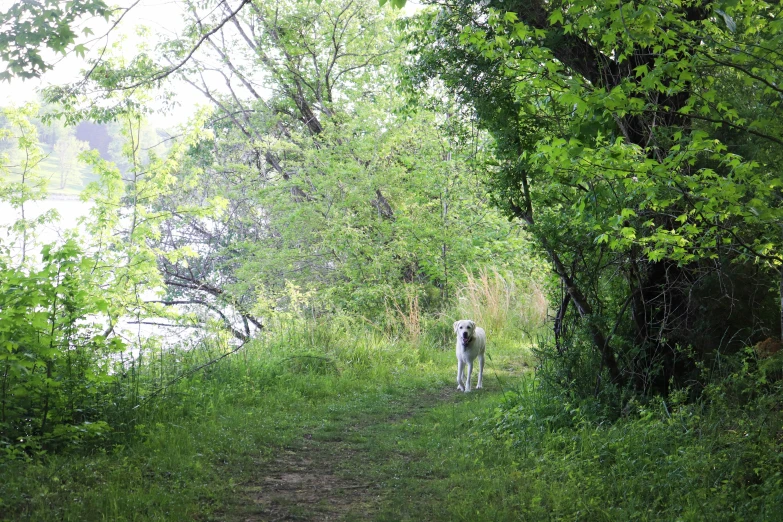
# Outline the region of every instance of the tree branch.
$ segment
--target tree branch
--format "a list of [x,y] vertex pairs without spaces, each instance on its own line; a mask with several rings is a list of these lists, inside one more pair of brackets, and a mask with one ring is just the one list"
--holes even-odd
[[155,300],[145,301],[145,303],[154,303],[163,304],[167,306],[186,305],[196,304],[206,307],[220,316],[226,329],[235,337],[241,341],[246,342],[251,338],[244,333],[234,328],[227,316],[218,308],[214,305],[203,300],[193,299],[189,299],[187,300]]
[[117,90],[129,90],[146,84],[164,79],[177,71],[189,61],[194,54],[209,37],[219,31],[225,24],[236,16],[243,7],[253,0],[242,0],[237,8],[233,11],[229,11],[229,15],[225,18],[215,27],[201,37],[191,49],[185,58],[171,68],[143,80],[137,82],[128,86],[118,87]]

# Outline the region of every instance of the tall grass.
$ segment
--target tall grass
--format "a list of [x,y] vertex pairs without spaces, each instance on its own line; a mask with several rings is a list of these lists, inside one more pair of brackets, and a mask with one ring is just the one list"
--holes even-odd
[[502,274],[495,268],[490,269],[483,267],[476,274],[466,271],[465,276],[466,282],[457,291],[457,312],[460,318],[471,318],[489,332],[497,333],[519,329],[530,337],[545,325],[548,303],[539,283],[531,279],[517,281],[512,274]]
[[[646,402],[628,401],[619,418],[608,416],[599,399],[581,400],[567,393],[556,395],[527,374],[521,361],[533,365],[519,332],[538,327],[545,313],[535,289],[491,270],[467,278],[458,309],[431,318],[422,312],[414,298],[388,306],[386,324],[370,325],[366,320],[337,314],[317,322],[291,318],[269,321],[263,336],[229,356],[232,345],[220,337],[167,350],[151,344],[117,381],[115,431],[100,445],[88,445],[71,453],[0,462],[0,520],[245,520],[230,517],[231,501],[241,495],[241,483],[265,486],[259,470],[272,465],[280,451],[297,451],[304,435],[359,442],[334,458],[348,459],[353,474],[363,474],[360,483],[374,485],[370,495],[381,502],[371,520],[412,520],[780,520],[783,504],[781,435],[783,431],[781,359],[755,360],[750,356],[725,363],[728,373],[715,377],[700,401],[689,401],[685,392]],[[454,387],[451,314],[474,318],[492,332],[485,391],[449,396]],[[430,405],[420,409],[425,396]]]
[[273,458],[276,450],[301,438],[301,429],[323,423],[325,414],[343,403],[373,403],[375,408],[387,408],[393,397],[451,384],[452,354],[435,347],[422,349],[410,340],[370,327],[353,318],[337,316],[326,322],[270,321],[263,336],[236,353],[220,359],[233,348],[219,337],[162,351],[150,344],[115,381],[115,406],[110,418],[114,430],[106,439],[64,454],[41,455],[31,460],[0,461],[0,520],[191,520],[224,509],[224,501],[234,497],[235,484],[252,474],[259,463]]
[[385,309],[386,317],[386,323],[391,332],[397,334],[402,333],[412,344],[418,344],[422,334],[423,313],[419,305],[419,297],[415,292],[408,290],[405,301],[402,305],[396,298],[391,298],[391,308],[387,300]]

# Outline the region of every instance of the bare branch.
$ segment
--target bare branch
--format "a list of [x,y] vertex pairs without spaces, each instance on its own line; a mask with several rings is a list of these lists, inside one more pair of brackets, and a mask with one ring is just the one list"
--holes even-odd
[[228,22],[235,17],[244,6],[251,2],[251,0],[242,0],[239,6],[225,18],[215,27],[201,37],[191,49],[185,58],[167,70],[135,83],[128,86],[118,87],[119,90],[126,90],[135,88],[146,84],[164,79],[180,69],[191,59],[194,54],[209,37],[217,32]]

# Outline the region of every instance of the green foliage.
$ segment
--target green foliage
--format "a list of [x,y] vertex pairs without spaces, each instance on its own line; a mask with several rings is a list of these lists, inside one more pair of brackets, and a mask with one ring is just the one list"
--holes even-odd
[[[229,86],[231,92],[221,96],[191,76],[185,77],[211,99],[216,109],[191,125],[202,137],[190,145],[172,173],[177,190],[160,190],[158,199],[144,199],[142,207],[162,219],[161,236],[152,238],[168,293],[166,300],[236,311],[245,323],[234,329],[234,336],[246,337],[271,315],[289,313],[290,288],[312,296],[310,314],[349,310],[370,318],[414,292],[423,307],[430,310],[445,306],[467,270],[473,271],[486,264],[516,270],[529,270],[527,257],[517,254],[528,246],[527,237],[489,206],[478,158],[484,155],[485,135],[478,133],[468,117],[446,99],[432,111],[405,112],[400,95],[387,84],[401,58],[391,15],[363,2],[325,2],[316,7],[298,2],[279,2],[244,11],[236,18],[241,28],[264,26],[266,30],[252,33],[245,28],[242,39],[213,40],[194,57],[194,68],[203,69],[202,57],[217,56],[238,80]],[[163,51],[190,49],[204,33],[200,18],[180,40],[169,42]],[[253,86],[253,74],[246,59],[264,70],[271,97],[263,99]],[[122,76],[123,60],[109,61],[103,65]],[[128,110],[115,90],[106,104]]]
[[[39,2],[14,2],[5,12],[0,11],[0,59],[7,64],[7,69],[0,73],[0,80],[9,80],[15,76],[23,78],[39,77],[43,73],[52,68],[51,63],[47,63],[41,51],[45,48],[54,52],[65,54],[68,49],[78,38],[76,24],[82,16],[88,15],[108,17],[111,11],[103,0],[82,0],[76,1],[44,0]],[[72,50],[82,56],[86,50],[83,44],[78,44]],[[84,36],[91,34],[90,28],[83,28]]]
[[407,1],[405,0],[379,0],[379,4],[382,8],[387,2],[392,6],[396,8],[402,8],[406,5]]
[[[779,359],[756,360],[750,351],[737,358],[717,360],[704,379],[712,383],[699,401],[689,401],[687,392],[645,401],[626,398],[620,417],[597,401],[556,393],[525,372],[523,362],[533,358],[510,332],[501,331],[492,336],[484,391],[452,396],[454,366],[449,317],[429,323],[419,344],[345,315],[316,322],[289,319],[268,325],[267,335],[238,352],[195,373],[190,371],[224,354],[228,346],[206,342],[166,350],[129,365],[125,376],[145,399],[139,407],[131,400],[106,449],[71,455],[53,454],[32,462],[0,461],[0,469],[9,480],[0,483],[3,510],[14,520],[56,518],[66,520],[193,518],[247,519],[248,515],[248,496],[258,500],[270,478],[302,470],[283,467],[301,457],[312,463],[316,452],[328,452],[326,469],[306,469],[335,479],[345,472],[361,485],[373,484],[356,514],[380,520],[396,520],[629,519],[655,520],[715,518],[722,520],[775,519],[783,501],[779,450],[781,382],[775,375]],[[335,488],[328,492],[332,501],[348,498]],[[305,514],[318,507],[298,506]]]
[[[271,334],[198,373],[188,371],[224,353],[225,346],[208,342],[171,348],[128,366],[123,380],[132,382],[144,400],[141,404],[128,402],[111,419],[118,428],[110,434],[111,445],[101,452],[86,448],[84,452],[68,455],[54,454],[29,462],[0,461],[0,471],[11,480],[0,482],[0,500],[3,513],[17,519],[97,520],[101,518],[149,520],[172,517],[187,518],[209,514],[222,519],[241,490],[239,486],[264,464],[272,463],[282,447],[302,441],[302,430],[316,430],[327,423],[342,434],[340,415],[355,419],[373,414],[384,418],[398,408],[396,401],[414,399],[418,394],[452,381],[451,361],[453,354],[438,347],[421,347],[386,336],[344,316],[327,323],[288,322],[268,325]],[[159,385],[173,380],[182,377],[161,390]],[[336,417],[324,419],[325,411]]]
[[687,519],[709,517],[738,520],[775,518],[783,500],[781,496],[780,456],[776,448],[783,420],[777,407],[781,391],[780,381],[768,382],[763,365],[743,354],[718,364],[707,378],[712,381],[699,401],[689,403],[687,391],[674,393],[668,401],[658,398],[643,404],[633,399],[626,402],[621,419],[607,419],[605,412],[595,408],[595,402],[562,398],[558,401],[533,383],[496,410],[491,428],[496,437],[510,448],[511,458],[518,461],[519,512],[535,517],[546,512],[557,518],[585,517],[596,518]]
[[[115,56],[96,66],[90,82],[107,92],[106,99],[81,112],[82,90],[54,89],[48,95],[62,105],[47,111],[49,119],[62,115],[72,124],[87,114],[100,121],[111,119],[124,140],[114,140],[113,164],[92,151],[80,155],[97,179],[81,194],[91,213],[81,224],[89,235],[83,243],[92,261],[88,277],[107,305],[100,315],[108,339],[129,334],[124,323],[139,325],[129,349],[116,354],[117,372],[131,377],[115,383],[116,410],[101,412],[114,429],[132,428],[134,422],[121,412],[178,377],[161,366],[153,383],[138,381],[136,372],[151,358],[163,360],[170,342],[139,333],[147,323],[190,331],[203,328],[202,341],[230,353],[226,334],[245,344],[267,324],[321,314],[339,318],[346,310],[388,333],[417,342],[428,319],[422,310],[444,309],[466,273],[487,265],[530,271],[535,264],[517,252],[527,246],[527,238],[488,206],[480,170],[473,159],[483,153],[484,138],[454,106],[443,100],[447,116],[428,111],[404,113],[399,96],[385,82],[400,57],[390,13],[362,3],[330,2],[314,7],[293,1],[247,9],[237,19],[238,24],[261,24],[266,30],[244,34],[252,60],[264,66],[275,95],[264,101],[255,92],[243,59],[229,42],[207,42],[256,99],[214,94],[204,85],[217,110],[198,114],[166,151],[149,145],[142,116],[150,94],[146,89],[121,90],[125,82],[136,82],[132,70],[154,70],[153,54],[142,54],[134,61]],[[162,49],[179,53],[203,40],[203,19],[195,17],[191,31]],[[288,361],[292,371],[329,373],[334,369],[307,352]],[[74,152],[62,135],[55,148],[62,160]],[[372,350],[357,350],[355,361],[369,368]],[[105,361],[96,356],[94,371],[105,374]]]
[[[348,461],[351,475],[371,485],[378,520],[644,519],[774,519],[783,508],[780,445],[781,356],[758,360],[748,351],[726,358],[750,339],[776,332],[781,243],[779,86],[781,37],[773,3],[578,2],[454,2],[407,22],[419,62],[407,63],[389,14],[356,2],[253,2],[225,32],[216,2],[190,3],[193,17],[181,38],[127,60],[117,57],[96,65],[91,83],[108,96],[81,112],[82,91],[53,88],[68,118],[116,119],[125,139],[112,164],[93,152],[81,155],[98,179],[83,194],[92,205],[81,243],[74,234],[34,256],[35,221],[24,205],[45,195],[39,167],[43,158],[29,109],[4,113],[1,195],[19,215],[0,258],[0,445],[0,476],[0,512],[21,519],[228,519],[247,493],[239,484],[260,484],[278,455],[300,451],[305,441],[355,444],[329,463]],[[178,72],[211,99],[216,109],[199,113],[167,151],[145,146],[143,115],[150,92],[137,88],[189,56]],[[472,316],[489,331],[487,391],[453,397],[453,319]],[[532,356],[519,340],[540,335],[547,308],[544,291],[556,306],[555,338],[542,340]],[[225,67],[226,91],[197,80],[211,58]],[[149,322],[200,334],[145,338],[141,326]],[[547,253],[562,287],[545,280],[537,250]],[[414,111],[389,84],[403,82],[420,109]],[[401,62],[411,67],[408,79],[394,75]],[[525,222],[526,233],[500,213]],[[536,363],[536,379],[520,375]],[[270,95],[256,92],[260,80]]]
[[109,308],[106,300],[94,291],[96,287],[90,277],[90,268],[95,261],[85,256],[71,239],[58,248],[51,245],[42,248],[42,268],[29,270],[12,267],[7,256],[0,261],[0,347],[0,441],[6,450],[22,449],[32,452],[64,443],[74,444],[106,432],[108,427],[100,414],[105,407],[106,383],[112,380],[108,373],[109,355],[123,348],[120,338],[106,339],[102,325],[94,320]]
[[[678,345],[708,355],[729,338],[733,350],[748,341],[780,331],[779,305],[772,292],[778,291],[781,243],[781,127],[773,121],[783,65],[777,52],[783,36],[771,13],[779,7],[765,1],[720,4],[644,2],[617,7],[616,2],[505,2],[441,4],[408,24],[417,59],[408,69],[412,91],[436,78],[478,112],[479,123],[496,138],[490,190],[497,205],[509,215],[524,222],[550,258],[563,285],[558,316],[564,322],[582,321],[593,348],[581,357],[570,358],[607,371],[609,380],[644,392],[668,390],[671,376],[684,383],[693,371],[678,364]],[[763,266],[750,280],[766,292],[747,322],[724,334],[722,325],[732,319],[732,302],[712,282],[741,276]],[[703,302],[719,303],[702,315]],[[641,371],[654,379],[638,379]]]
[[7,232],[5,246],[20,252],[21,261],[26,262],[28,250],[34,245],[37,226],[52,221],[57,215],[51,212],[44,213],[37,217],[31,218],[25,214],[25,204],[46,198],[47,183],[40,171],[40,165],[45,157],[38,141],[37,128],[29,121],[37,112],[37,106],[28,105],[18,109],[3,110],[2,114],[6,121],[6,127],[0,130],[0,141],[10,142],[11,148],[0,156],[0,200],[5,202],[13,209],[15,220],[3,224]]
[[[46,181],[38,170],[44,156],[32,120],[38,113],[36,107],[4,111],[8,124],[2,136],[13,138],[18,149],[3,161],[0,197],[13,210],[0,251],[0,283],[3,287],[2,322],[0,437],[5,449],[15,455],[21,448],[29,453],[76,446],[82,440],[109,432],[123,421],[116,416],[117,405],[138,404],[138,393],[115,379],[124,372],[129,350],[116,323],[133,316],[137,323],[149,315],[172,316],[160,310],[160,304],[149,304],[140,298],[160,284],[155,255],[147,241],[159,233],[159,223],[165,216],[147,213],[146,203],[171,186],[173,166],[191,141],[187,136],[164,157],[157,156],[154,149],[140,154],[141,120],[131,115],[127,115],[128,184],[122,180],[119,170],[98,157],[96,150],[81,156],[92,167],[100,181],[91,184],[83,194],[84,201],[90,201],[90,215],[81,222],[90,236],[83,241],[76,231],[65,231],[61,242],[43,247],[40,257],[35,254],[37,227],[57,220],[52,212],[31,218],[30,203],[46,197]],[[134,351],[141,356],[145,347],[139,342]]]
[[[325,129],[320,142],[328,144],[308,152],[302,164],[299,178],[268,185],[259,192],[261,206],[269,209],[281,237],[275,239],[278,248],[262,241],[258,246],[269,252],[251,273],[283,274],[300,285],[311,288],[340,307],[370,315],[383,306],[386,298],[403,298],[407,285],[433,290],[422,303],[431,308],[441,306],[464,277],[463,269],[473,269],[486,263],[518,265],[513,254],[525,245],[524,237],[514,237],[514,229],[487,207],[478,173],[466,160],[468,143],[462,146],[451,141],[444,131],[438,131],[438,122],[432,114],[423,113],[402,121],[390,121],[385,115],[390,110],[379,95],[370,106],[356,104],[355,115],[338,127]],[[280,192],[297,190],[307,191],[308,199],[280,198]],[[308,252],[311,260],[299,271],[290,269],[302,265],[302,252]],[[316,260],[325,253],[330,254],[323,263]],[[274,287],[274,279],[267,279],[267,285]]]
[[31,118],[37,115],[37,107],[29,106],[20,109],[3,111],[8,123],[2,137],[14,139],[17,149],[0,161],[0,199],[13,213],[7,216],[6,233],[0,243],[0,366],[0,443],[5,454],[16,455],[20,451],[31,453],[79,443],[105,434],[109,429],[104,416],[107,405],[106,395],[113,355],[125,346],[119,337],[107,337],[104,319],[111,306],[101,290],[103,272],[95,270],[98,259],[86,253],[74,235],[68,233],[61,243],[42,246],[40,257],[35,255],[37,228],[56,219],[56,214],[49,212],[31,218],[30,203],[46,198],[46,181],[38,170],[43,156]]

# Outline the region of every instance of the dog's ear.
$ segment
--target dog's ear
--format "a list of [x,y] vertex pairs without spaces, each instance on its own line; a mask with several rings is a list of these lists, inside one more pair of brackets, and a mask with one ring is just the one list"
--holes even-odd
[[471,329],[474,329],[475,327],[475,322],[471,320],[468,321],[468,322]]
[[459,320],[453,323],[453,330],[456,334],[460,321]]

